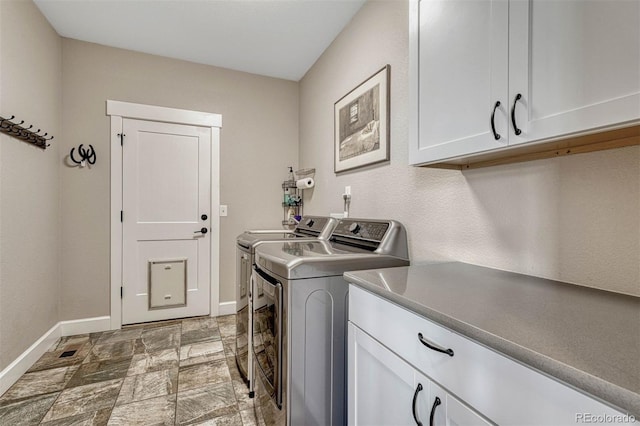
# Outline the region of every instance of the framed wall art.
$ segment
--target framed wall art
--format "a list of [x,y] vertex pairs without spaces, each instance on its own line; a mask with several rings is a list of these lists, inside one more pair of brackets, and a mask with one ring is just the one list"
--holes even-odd
[[390,64],[386,66],[348,93],[334,104],[334,171],[337,173],[372,164],[390,160],[389,135],[390,107],[389,103],[390,97],[389,83],[390,75]]

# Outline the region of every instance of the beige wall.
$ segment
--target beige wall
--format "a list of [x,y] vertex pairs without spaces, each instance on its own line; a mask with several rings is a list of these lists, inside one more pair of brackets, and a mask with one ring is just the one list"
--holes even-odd
[[223,114],[223,127],[221,133],[221,203],[228,205],[229,216],[220,218],[220,302],[235,300],[235,237],[247,227],[278,227],[282,216],[280,183],[286,177],[287,165],[296,165],[298,156],[298,83],[144,54],[63,38],[63,125],[66,137],[60,144],[60,160],[67,156],[71,147],[91,143],[97,152],[97,162],[91,169],[61,168],[62,250],[62,281],[61,304],[62,320],[109,315],[109,218],[110,174],[109,119],[105,114],[105,101],[108,99]]
[[[342,195],[345,185],[352,185],[351,213],[353,217],[398,218],[409,230],[411,259],[415,262],[431,258],[452,259],[633,294],[640,296],[640,147],[635,147],[540,161],[461,172],[408,166],[408,7],[405,1],[369,1],[300,82],[300,167],[316,167],[316,188],[305,193],[306,210],[321,213],[342,211]],[[363,80],[389,62],[391,66],[391,162],[335,176],[333,172],[333,104]]]
[[1,0],[0,5],[0,114],[5,117],[14,116],[55,136],[49,148],[44,150],[0,132],[0,371],[59,321],[58,293],[59,289],[59,243],[60,237],[58,148],[61,137],[61,40],[31,1],[17,1]]
[[[407,2],[370,0],[299,83],[264,77],[59,38],[31,1],[1,0],[0,5],[0,114],[15,114],[57,137],[46,152],[0,133],[0,371],[59,320],[109,315],[109,118],[104,114],[107,99],[206,111],[223,114],[221,153],[221,203],[229,205],[229,216],[221,219],[220,301],[234,300],[235,236],[245,229],[278,226],[282,213],[280,184],[289,165],[316,168],[317,188],[305,192],[306,212],[318,214],[341,211],[344,185],[352,185],[352,216],[397,218],[408,227],[412,260],[434,258],[458,260],[640,295],[640,147],[463,172],[410,167],[407,163],[408,104],[407,59]],[[335,176],[333,172],[333,103],[386,63],[391,64],[391,162]],[[63,163],[70,149],[82,143],[95,146],[99,161],[90,169],[68,168]]]

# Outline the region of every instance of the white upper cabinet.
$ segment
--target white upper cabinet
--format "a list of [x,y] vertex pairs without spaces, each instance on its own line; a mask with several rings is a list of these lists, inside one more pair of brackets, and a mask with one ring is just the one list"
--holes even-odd
[[523,95],[516,105],[515,113],[517,126],[523,131],[520,135],[510,134],[509,144],[528,142],[635,122],[640,116],[640,2],[636,0],[591,0],[510,0],[509,101],[512,107],[517,94]]
[[517,144],[546,141],[561,137],[631,125],[640,122],[640,3],[636,0],[475,0],[415,0],[410,3],[410,63],[411,105],[410,164],[416,165],[443,162],[449,159],[498,150]]
[[411,164],[462,155],[472,151],[479,152],[507,146],[507,137],[496,138],[492,131],[490,120],[493,109],[499,100],[495,118],[496,134],[506,136],[508,123],[505,103],[508,93],[508,3],[504,0],[455,1],[447,0],[424,0],[411,4],[416,37],[411,38],[417,76],[419,83],[413,94],[420,100],[415,112],[420,125],[418,144],[410,150]]

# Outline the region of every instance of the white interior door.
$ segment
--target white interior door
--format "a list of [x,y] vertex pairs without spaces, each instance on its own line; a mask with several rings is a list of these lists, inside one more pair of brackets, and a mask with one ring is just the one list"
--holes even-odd
[[210,314],[210,278],[211,166],[211,128],[123,118],[122,128],[125,135],[122,150],[122,203],[123,207],[122,264],[123,291],[122,298],[122,324]]

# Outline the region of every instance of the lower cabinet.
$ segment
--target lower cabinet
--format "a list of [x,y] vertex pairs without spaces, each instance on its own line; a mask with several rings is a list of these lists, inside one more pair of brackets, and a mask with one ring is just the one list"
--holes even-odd
[[442,389],[390,350],[350,322],[348,326],[348,364],[349,378],[348,425],[386,425],[393,426],[419,424],[427,425],[491,425],[483,417]]
[[596,414],[606,419],[605,424],[615,424],[616,419],[628,419],[627,423],[640,426],[634,418],[602,403],[592,397],[468,339],[387,300],[351,284],[349,292],[348,355],[348,419],[350,425],[435,425],[440,426],[496,424],[526,426],[555,425],[576,425],[585,413]]
[[413,420],[411,406],[414,393],[414,369],[393,353],[351,323],[348,323],[348,383],[349,395],[348,405],[349,409],[348,416],[350,425],[391,425],[412,424]]

